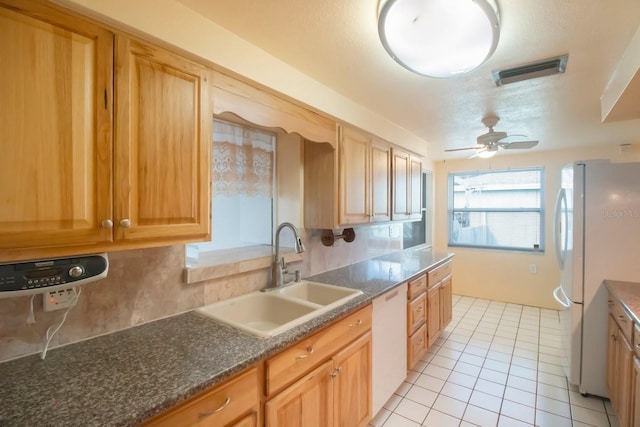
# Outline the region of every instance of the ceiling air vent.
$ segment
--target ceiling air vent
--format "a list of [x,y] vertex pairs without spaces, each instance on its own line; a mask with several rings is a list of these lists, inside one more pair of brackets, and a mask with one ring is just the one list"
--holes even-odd
[[540,61],[502,70],[493,71],[492,73],[496,86],[498,86],[530,79],[557,74],[565,72],[568,54]]

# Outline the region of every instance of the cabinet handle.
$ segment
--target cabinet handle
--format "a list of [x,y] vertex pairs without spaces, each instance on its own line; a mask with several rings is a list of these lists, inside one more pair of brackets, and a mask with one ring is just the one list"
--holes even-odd
[[340,374],[343,368],[342,367],[338,367],[329,375],[333,378],[334,378],[339,374]]
[[307,354],[301,355],[296,356],[296,360],[304,359],[310,357],[308,356],[314,353],[314,351],[313,347],[309,347],[308,349],[307,347]]
[[120,226],[123,228],[130,228],[131,224],[131,223],[129,219],[122,219],[120,222]]
[[104,106],[105,110],[106,110],[108,106],[107,90],[105,87],[104,92]]
[[199,414],[199,418],[204,418],[219,412],[223,410],[229,405],[231,401],[231,397],[227,396],[225,401],[222,406],[210,412],[205,413],[201,413]]
[[419,312],[423,311],[423,306],[421,305],[417,307],[417,311]]
[[349,324],[350,329],[352,327],[363,325],[362,324],[362,320],[360,319],[359,318],[355,324]]
[[619,319],[623,322],[627,322],[627,320],[624,315],[618,315],[618,319]]
[[612,333],[611,338],[613,341],[617,341],[617,338],[615,334],[613,334]]
[[390,294],[385,297],[385,301],[388,301],[395,297],[399,294],[399,292],[397,289],[396,291]]
[[111,219],[106,219],[101,222],[101,227],[105,229],[110,229],[113,227],[113,223]]
[[638,343],[637,345],[636,343],[636,348],[640,349],[640,343]]

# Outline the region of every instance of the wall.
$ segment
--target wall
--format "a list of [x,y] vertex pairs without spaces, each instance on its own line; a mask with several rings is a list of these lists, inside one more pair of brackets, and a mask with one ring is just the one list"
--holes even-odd
[[[640,161],[640,151],[636,148],[623,153],[617,145],[587,149],[550,151],[542,152],[532,151],[516,155],[506,155],[502,152],[490,159],[471,159],[440,161],[434,163],[435,199],[435,225],[434,248],[438,251],[455,252],[455,277],[453,283],[453,293],[464,295],[554,309],[559,309],[552,295],[552,290],[560,284],[560,274],[553,245],[553,216],[556,196],[559,188],[560,170],[566,164],[576,160],[599,159],[612,159],[612,161]],[[545,168],[545,235],[546,249],[544,254],[536,254],[451,247],[447,245],[448,230],[447,217],[447,178],[449,173],[454,172],[522,167],[541,166]],[[532,275],[528,269],[532,263],[537,265],[537,273]]]

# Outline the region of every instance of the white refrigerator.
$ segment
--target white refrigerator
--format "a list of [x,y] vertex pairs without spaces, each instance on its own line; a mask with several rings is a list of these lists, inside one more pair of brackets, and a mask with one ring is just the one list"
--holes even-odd
[[604,279],[640,282],[640,163],[613,163],[602,160],[576,162],[562,169],[561,186],[556,203],[554,237],[558,262],[561,269],[561,283],[554,291],[554,297],[562,307],[560,313],[564,369],[570,383],[577,385],[581,393],[607,397],[606,379],[607,319],[607,291],[602,283]]

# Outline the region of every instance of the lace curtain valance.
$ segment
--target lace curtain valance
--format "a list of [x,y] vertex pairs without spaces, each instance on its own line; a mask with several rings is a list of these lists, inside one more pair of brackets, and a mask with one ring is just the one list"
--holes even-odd
[[213,195],[224,195],[228,196],[239,195],[272,197],[275,136],[266,132],[247,128],[234,124],[214,119],[213,140]]

